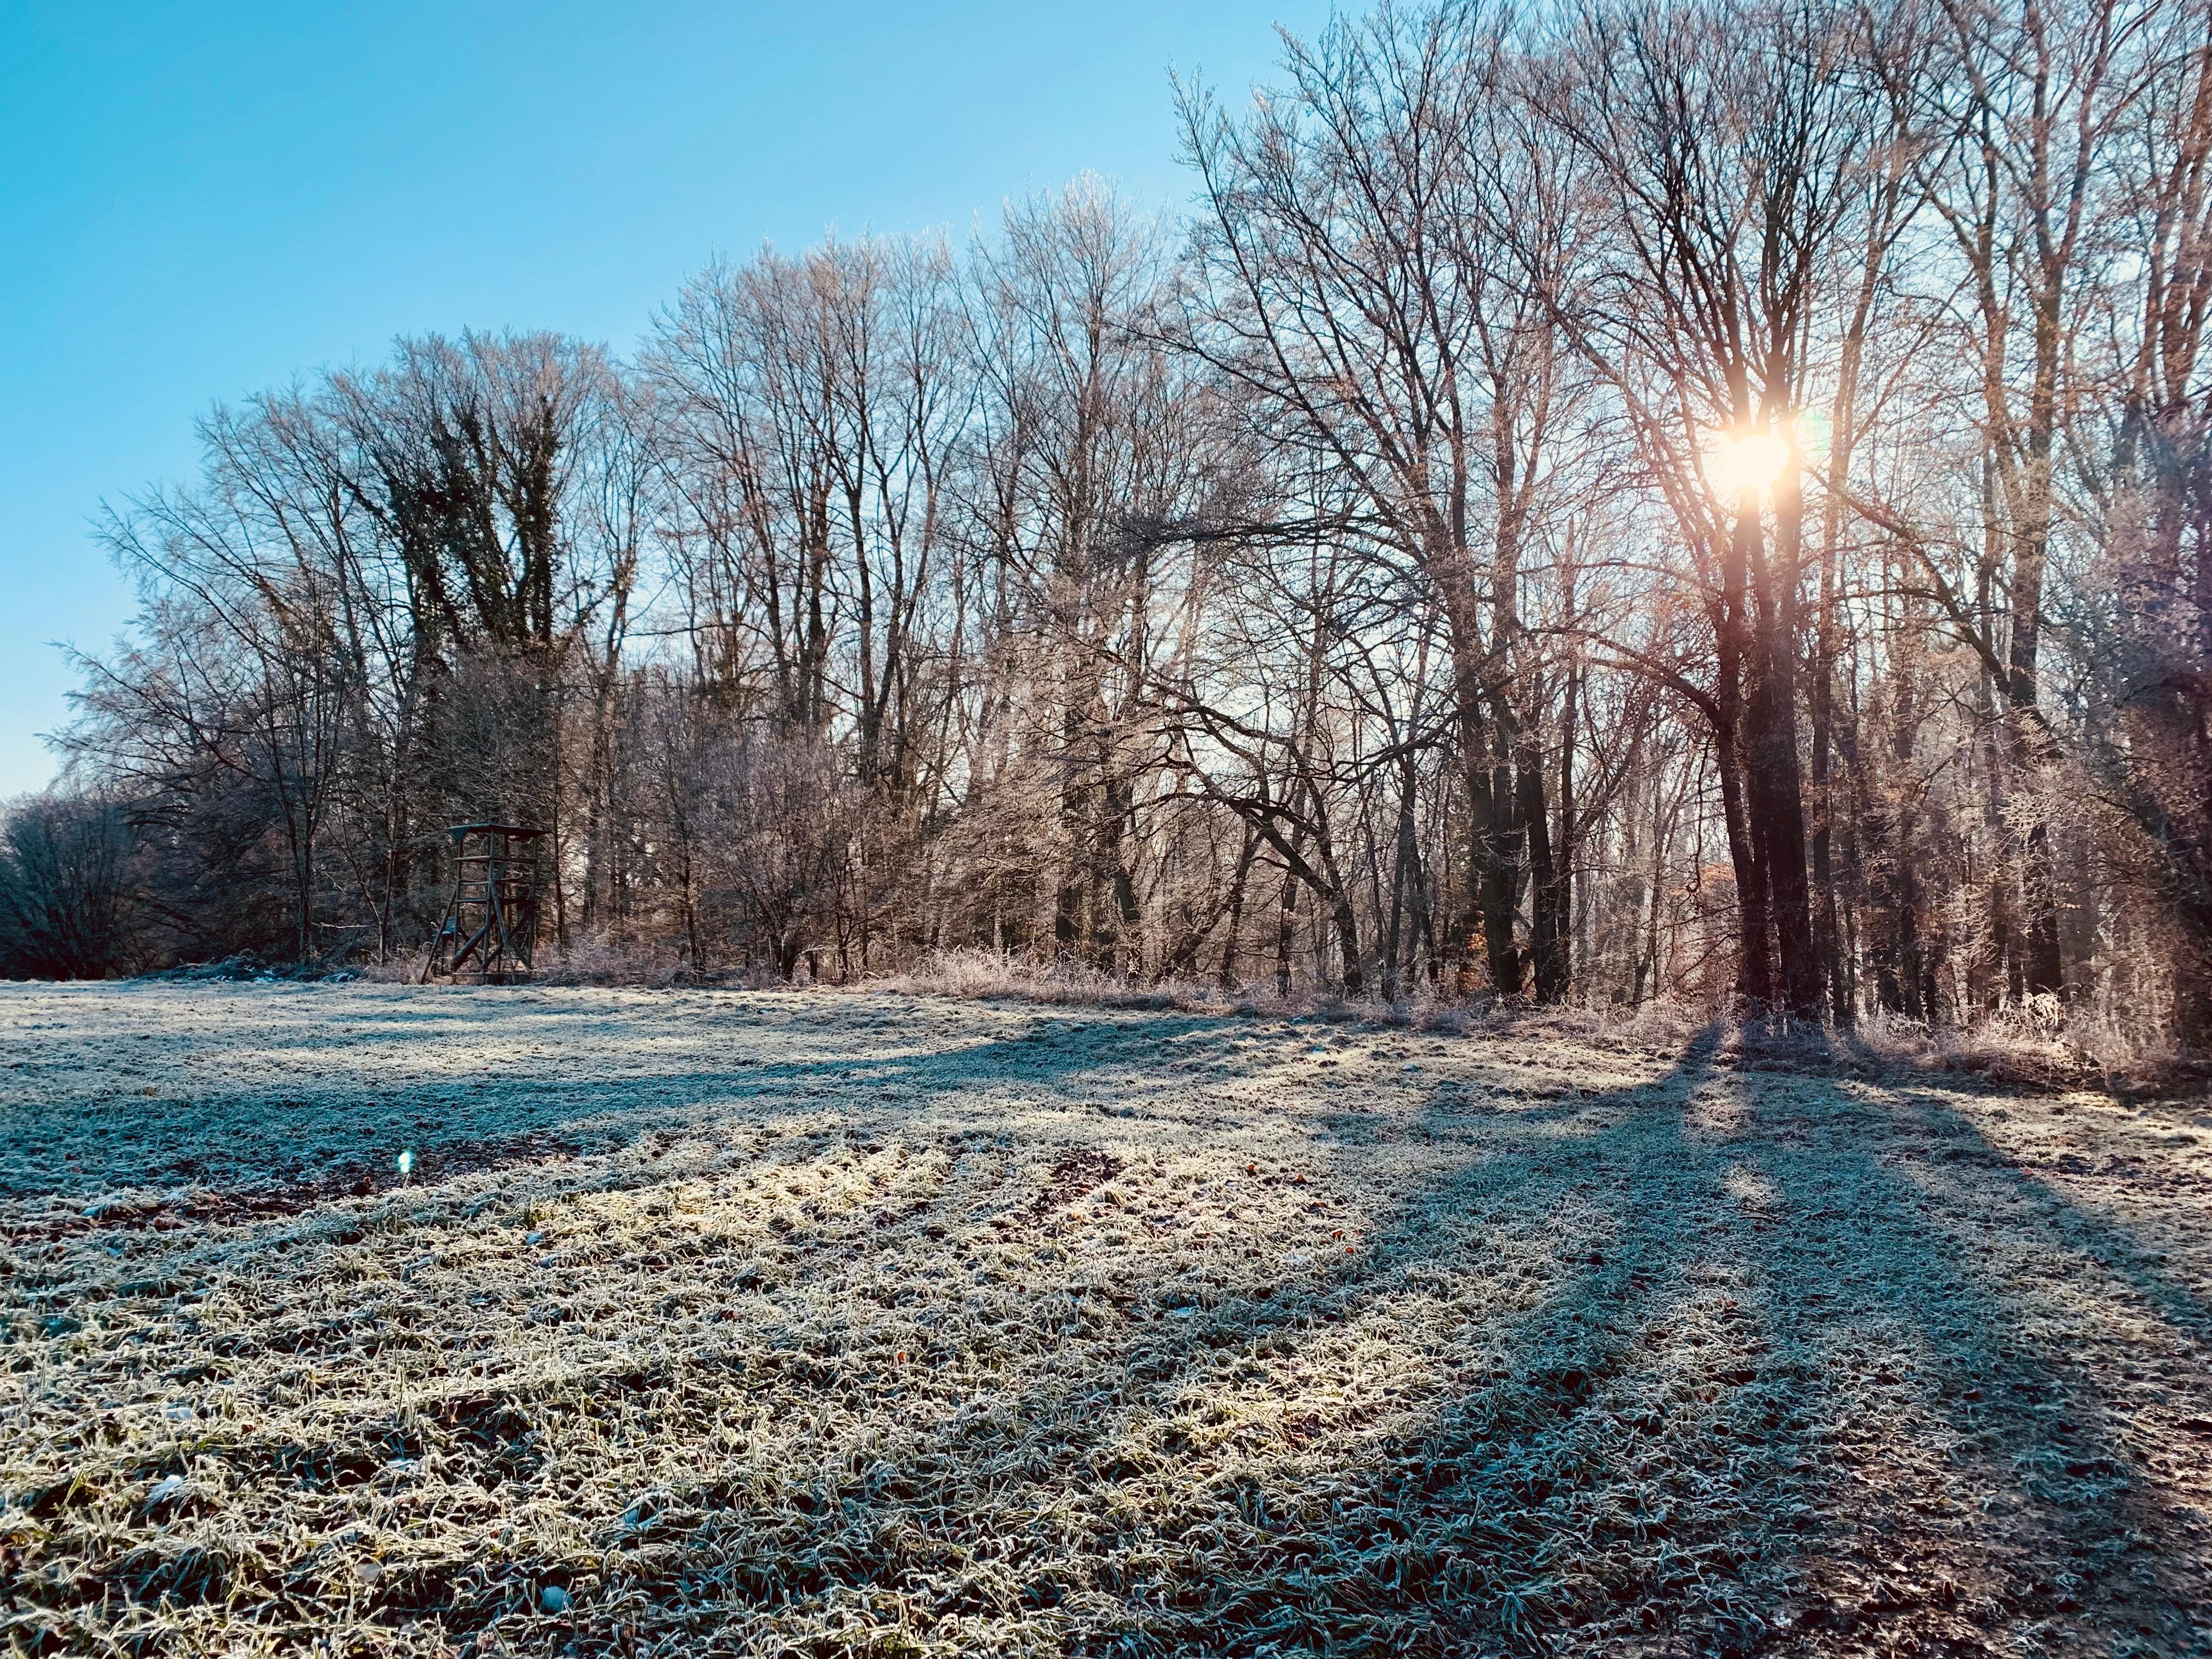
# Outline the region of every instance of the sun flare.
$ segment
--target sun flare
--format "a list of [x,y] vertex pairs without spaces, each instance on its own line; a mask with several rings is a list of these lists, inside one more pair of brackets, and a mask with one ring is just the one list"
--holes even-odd
[[1711,475],[1717,488],[1728,498],[1768,493],[1792,464],[1796,455],[1790,440],[1774,431],[1753,430],[1724,434],[1714,443],[1710,459]]

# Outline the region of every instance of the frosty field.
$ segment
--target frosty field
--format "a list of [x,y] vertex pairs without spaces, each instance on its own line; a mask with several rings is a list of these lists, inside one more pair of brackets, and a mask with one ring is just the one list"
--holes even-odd
[[2005,1094],[1958,1078],[1742,1053],[1714,1034],[1661,1043],[1535,1025],[1470,1036],[1251,1016],[1112,1012],[860,994],[147,983],[0,988],[1,1627],[9,1653],[2188,1654],[2212,1648],[2212,1109],[2203,1103]]

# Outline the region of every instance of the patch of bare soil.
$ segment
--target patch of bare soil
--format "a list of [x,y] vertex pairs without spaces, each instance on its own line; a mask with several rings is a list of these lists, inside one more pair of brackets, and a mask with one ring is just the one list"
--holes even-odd
[[2203,1098],[2039,1091],[1760,1052],[1499,1029],[1466,1036],[1307,1020],[827,994],[210,983],[1,988],[0,1628],[12,1653],[279,1653],[2197,1654],[2212,1650],[2212,1115]]
[[1124,1172],[1126,1167],[1119,1158],[1093,1148],[1071,1148],[1054,1162],[1028,1213],[1031,1219],[1042,1219],[1054,1210],[1076,1202]]

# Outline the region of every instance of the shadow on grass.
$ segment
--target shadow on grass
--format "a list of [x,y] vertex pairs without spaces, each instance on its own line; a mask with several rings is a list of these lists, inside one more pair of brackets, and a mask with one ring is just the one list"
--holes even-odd
[[[2189,1649],[2203,1563],[2162,1548],[2153,1477],[2119,1432],[2071,1329],[1962,1247],[1959,1218],[1970,1203],[2033,1182],[1954,1111],[1847,1097],[1825,1079],[1723,1074],[1717,1032],[1703,1033],[1661,1079],[1589,1099],[1499,1110],[1460,1087],[1433,1091],[1416,1120],[1426,1164],[1341,1264],[1291,1275],[1265,1256],[1225,1283],[1134,1282],[1075,1376],[1036,1375],[955,1424],[914,1424],[908,1448],[827,1479],[716,1476],[644,1495],[591,1559],[537,1559],[500,1581],[459,1560],[387,1584],[376,1616],[466,1631],[515,1621],[551,1643],[738,1652],[787,1638],[822,1651],[896,1651],[902,1636],[950,1644],[1025,1629],[1079,1652],[1832,1651],[2059,1645],[2069,1628]],[[614,1084],[669,1095],[609,1110],[604,1083],[538,1085],[520,1121],[603,1144],[734,1111],[805,1115],[884,1087],[899,1097],[841,1108],[856,1125],[945,1133],[931,1109],[956,1100],[964,1121],[988,1121],[977,1073],[1072,1104],[1086,1077],[1150,1076],[1178,1044],[1205,1065],[1231,1059],[1249,1020],[1086,1014],[1079,1040],[1044,1041],[1069,1018],[1039,1009],[1029,1033],[893,1060],[799,1060]],[[2079,1261],[2081,1239],[2176,1331],[2204,1335],[2203,1307],[2110,1226],[2065,1214],[2026,1225],[2018,1241]],[[855,1382],[821,1340],[768,1320],[759,1330],[776,1369],[824,1390]],[[1343,1111],[1333,1117],[1334,1189],[1371,1185],[1371,1154],[1407,1127]],[[609,1370],[571,1394],[615,1404],[684,1386],[667,1369]],[[482,1457],[514,1456],[535,1403],[489,1400],[467,1421],[500,1439]],[[572,1586],[577,1613],[550,1625],[516,1607],[515,1582]],[[1902,1125],[1942,1154],[1940,1182],[1918,1182]],[[1397,1379],[1395,1395],[1331,1383],[1365,1368]],[[1193,1109],[1171,1076],[1151,1093],[1164,1116]],[[398,1103],[369,1109],[374,1133],[417,1122]],[[768,1364],[699,1355],[699,1367]]]
[[[2033,1311],[1990,1285],[1869,1139],[1887,1109],[1855,1106],[1826,1088],[1784,1123],[1751,1102],[1741,1133],[1719,1140],[1692,1129],[1687,1098],[1714,1080],[1717,1034],[1705,1033],[1664,1079],[1595,1103],[1466,1117],[1463,1090],[1425,1115],[1427,1133],[1463,1150],[1347,1263],[1295,1296],[1273,1285],[1233,1289],[1187,1323],[1170,1324],[1164,1286],[1109,1362],[1127,1379],[1110,1411],[1082,1415],[1053,1391],[997,1400],[990,1417],[909,1461],[752,1514],[744,1492],[713,1480],[664,1499],[661,1546],[596,1587],[664,1637],[736,1618],[768,1631],[799,1609],[878,1598],[912,1630],[1060,1611],[1072,1645],[1105,1652],[1425,1653],[1668,1644],[1719,1653],[2028,1643],[2086,1622],[2187,1648],[2191,1564],[2161,1560],[2145,1473],[2100,1413],[2094,1384],[2050,1338],[2021,1334]],[[1301,1455],[1294,1417],[1244,1444],[1206,1436],[1204,1405],[1224,1355],[1260,1357],[1259,1388],[1330,1343],[1392,1339],[1392,1319],[1483,1255],[1541,1240],[1538,1292],[1514,1314],[1493,1318],[1424,1401],[1366,1427],[1317,1422],[1324,1461]],[[1072,1504],[1094,1516],[1074,1548],[963,1528],[990,1486],[1028,1486],[1039,1513]],[[1126,1055],[1102,1044],[1066,1074],[1157,1055],[1157,1043],[1131,1032]],[[2006,1516],[2003,1543],[1975,1535],[1989,1510]],[[672,1621],[659,1613],[712,1588],[705,1607]],[[1012,1575],[988,1569],[994,1552],[1024,1558]]]
[[[383,1191],[402,1184],[392,1159],[402,1147],[465,1164],[481,1163],[481,1149],[551,1134],[579,1151],[605,1152],[653,1131],[691,1131],[762,1104],[819,1109],[851,1107],[854,1091],[895,1091],[907,1105],[969,1097],[988,1088],[1058,1091],[1087,1073],[1125,1082],[1157,1066],[1163,1046],[1195,1035],[1244,1036],[1254,1023],[1234,1017],[1092,1014],[1079,1019],[1025,1006],[1002,1012],[1030,1019],[1028,1031],[888,1058],[844,1054],[659,1072],[642,1065],[586,1079],[508,1067],[364,1086],[337,1104],[318,1096],[328,1080],[293,1090],[226,1088],[220,1078],[194,1077],[186,1097],[102,1095],[10,1103],[16,1145],[0,1167],[0,1201],[52,1195],[67,1200],[118,1189],[205,1187],[221,1192],[275,1177],[337,1195]],[[840,1006],[846,1022],[818,1030],[821,1047],[901,1031],[896,1009],[855,998]],[[750,1020],[711,1008],[700,1011],[731,1026],[782,1036],[793,1021],[780,1011]],[[432,1044],[395,1010],[386,1041],[403,1054]],[[1163,1078],[1158,1093],[1170,1097],[1181,1085]],[[432,1015],[474,1030],[459,1013]],[[556,1005],[546,1023],[556,1035],[562,1010]]]

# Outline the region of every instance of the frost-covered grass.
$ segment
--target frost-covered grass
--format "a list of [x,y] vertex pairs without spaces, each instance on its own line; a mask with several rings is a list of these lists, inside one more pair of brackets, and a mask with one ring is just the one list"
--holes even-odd
[[1976,1091],[1959,1079],[1760,1057],[1714,1035],[1486,1024],[1468,1033],[1191,1010],[1128,1011],[846,994],[148,984],[0,989],[1,1220],[0,1626],[15,1652],[269,1653],[2200,1653],[2212,1646],[2212,1118],[2203,1103]]

